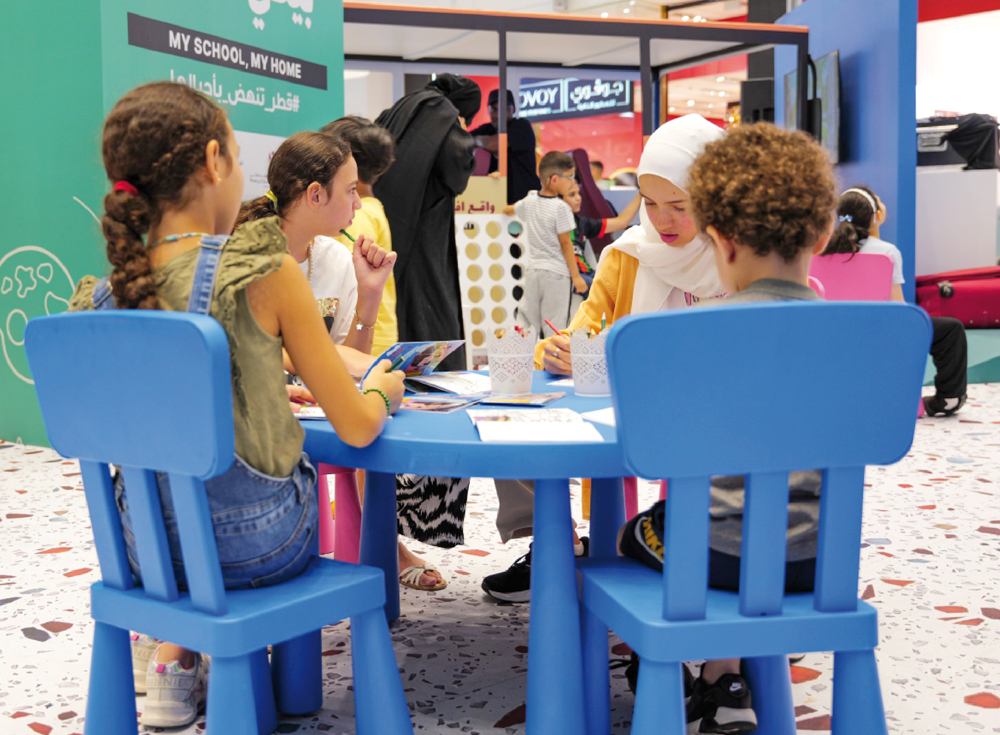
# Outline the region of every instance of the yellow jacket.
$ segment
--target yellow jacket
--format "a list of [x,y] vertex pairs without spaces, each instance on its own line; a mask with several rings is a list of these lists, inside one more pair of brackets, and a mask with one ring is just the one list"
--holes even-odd
[[[637,259],[618,250],[610,250],[597,270],[589,295],[572,318],[569,327],[569,331],[586,328],[600,329],[603,315],[608,327],[618,319],[630,315],[636,275],[639,264]],[[551,339],[546,339],[537,344],[535,350],[535,369],[543,369],[544,349]]]
[[[390,229],[381,201],[373,197],[365,197],[361,199],[362,208],[356,212],[353,223],[346,231],[355,239],[363,234],[372,239],[378,245],[388,251],[392,252],[392,241]],[[373,338],[372,355],[379,355],[398,342],[398,324],[396,314],[396,290],[394,276],[391,275],[385,285],[377,317]],[[341,235],[338,240],[353,253],[353,242]]]

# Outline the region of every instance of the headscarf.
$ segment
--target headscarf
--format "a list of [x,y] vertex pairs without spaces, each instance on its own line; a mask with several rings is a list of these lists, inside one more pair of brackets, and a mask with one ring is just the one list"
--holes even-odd
[[[723,293],[709,238],[701,233],[683,247],[672,247],[663,242],[642,205],[640,209],[640,225],[630,228],[604,251],[615,249],[637,258],[639,262],[635,283],[631,313],[640,313],[658,311],[665,308],[669,294],[675,288],[700,298],[709,298]],[[645,174],[652,174],[668,180],[686,192],[690,167],[707,144],[723,136],[723,131],[699,115],[691,114],[666,122],[651,135],[643,151],[637,173],[640,178]]]
[[474,117],[481,107],[481,89],[476,83],[467,78],[448,73],[439,74],[428,84],[426,88],[437,90],[447,98],[457,109],[460,115],[467,123]]

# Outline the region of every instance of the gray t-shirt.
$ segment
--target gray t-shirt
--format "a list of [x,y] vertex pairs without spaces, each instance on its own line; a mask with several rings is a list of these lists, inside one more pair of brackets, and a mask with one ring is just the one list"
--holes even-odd
[[526,197],[513,205],[516,215],[524,224],[527,243],[528,268],[552,272],[569,278],[569,269],[561,248],[559,234],[569,233],[576,227],[572,209],[566,202],[557,197],[544,196],[535,191],[530,191]]
[[[818,470],[790,472],[789,480],[790,486],[787,561],[797,561],[815,558],[817,550],[819,503],[822,475]],[[718,476],[711,479],[711,526],[710,547],[716,551],[734,556],[740,556],[741,550],[744,503],[744,476]],[[698,306],[723,308],[729,305],[741,303],[800,300],[815,300],[819,298],[812,289],[794,282],[775,279],[762,279],[753,283],[744,290],[726,299],[715,299],[699,302]]]

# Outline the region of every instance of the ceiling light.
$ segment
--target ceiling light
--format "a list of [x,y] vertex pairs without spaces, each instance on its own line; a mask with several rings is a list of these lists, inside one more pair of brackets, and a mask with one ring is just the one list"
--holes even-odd
[[630,8],[629,7],[625,7],[624,9],[623,7],[623,13],[628,13],[630,12]]
[[629,3],[630,6],[634,6],[636,4],[635,0],[630,0]]
[[709,93],[712,96],[716,95],[716,92],[714,90],[710,90]]
[[720,97],[725,97],[726,95],[727,94],[723,91],[720,91],[719,94]]
[[601,12],[601,18],[608,18],[608,14],[609,15],[607,12],[603,12],[602,14]]
[[690,17],[688,15],[684,15],[683,17],[682,15],[682,21],[686,21],[690,20]]
[[687,103],[688,106],[694,106],[695,103],[694,100],[688,100]]
[[696,15],[694,18],[694,22],[700,22],[701,18],[701,16]]
[[724,76],[721,76],[717,77],[717,82],[721,82],[720,83],[725,81],[725,77]]
[[674,106],[670,106],[668,109],[669,112],[673,112],[675,111],[675,107]]
[[709,109],[711,109],[715,106],[711,103],[709,103],[708,106]]

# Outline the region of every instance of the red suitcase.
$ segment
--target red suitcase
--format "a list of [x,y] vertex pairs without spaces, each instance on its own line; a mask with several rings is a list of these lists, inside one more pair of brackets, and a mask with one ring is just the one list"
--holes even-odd
[[916,278],[916,302],[932,316],[952,317],[961,321],[966,328],[1000,328],[1000,267],[988,267],[945,272]]

